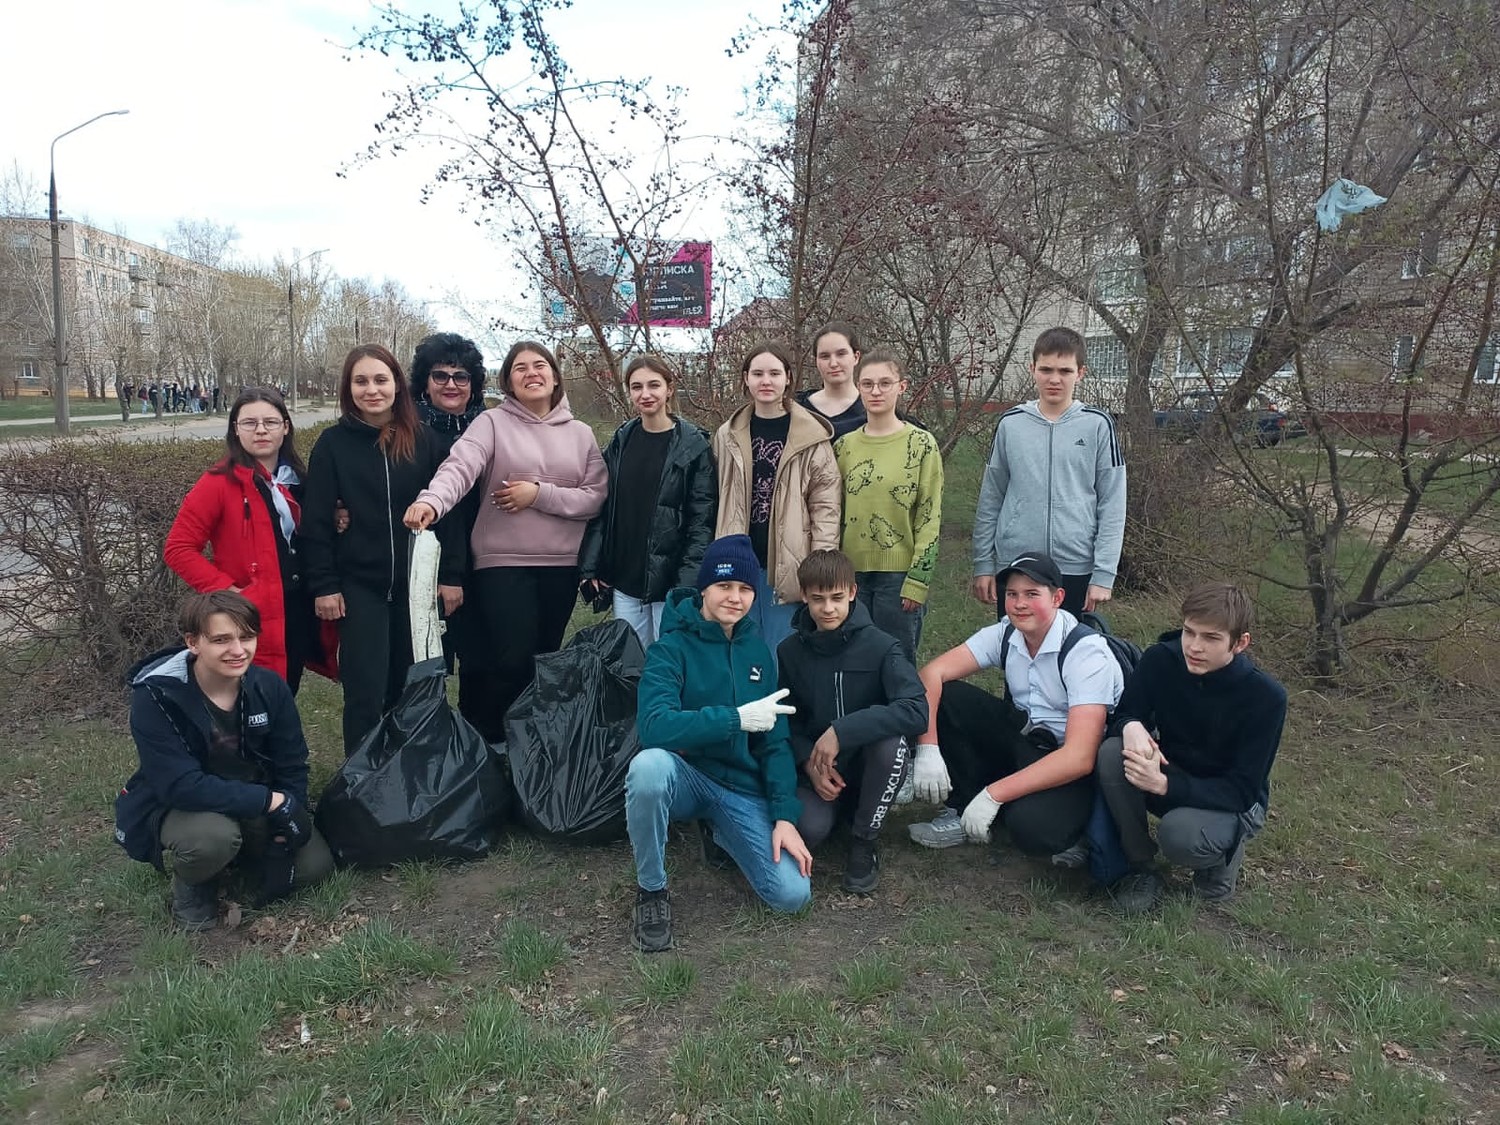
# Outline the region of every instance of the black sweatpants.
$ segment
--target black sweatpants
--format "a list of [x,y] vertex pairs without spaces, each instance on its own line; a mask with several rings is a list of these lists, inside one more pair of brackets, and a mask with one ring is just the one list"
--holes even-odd
[[577,567],[489,567],[474,571],[474,586],[478,594],[482,634],[477,643],[482,646],[481,674],[488,686],[474,716],[467,716],[488,742],[503,742],[505,713],[534,678],[536,655],[556,651],[560,646],[577,597]]
[[[1027,717],[1007,699],[996,697],[974,685],[955,680],[944,685],[937,716],[937,737],[953,786],[946,804],[961,813],[982,788],[1030,765],[1057,747],[1051,732],[1037,730],[1028,735],[1021,733]],[[1071,847],[1083,835],[1092,811],[1094,791],[1091,775],[1061,786],[1029,794],[1003,805],[998,816],[1018,850],[1033,855],[1051,855]]]
[[906,740],[898,736],[858,748],[848,757],[846,766],[839,769],[846,787],[833,801],[826,801],[815,792],[805,778],[800,779],[797,793],[803,809],[796,825],[809,850],[818,847],[831,833],[842,809],[851,821],[851,832],[855,837],[866,840],[875,840],[907,770],[908,748]]
[[347,583],[343,590],[345,615],[339,622],[340,644],[340,679],[344,690],[343,735],[346,758],[357,749],[361,740],[378,724],[383,713],[397,701],[413,662],[408,593],[404,587],[395,591],[388,603],[385,592]]

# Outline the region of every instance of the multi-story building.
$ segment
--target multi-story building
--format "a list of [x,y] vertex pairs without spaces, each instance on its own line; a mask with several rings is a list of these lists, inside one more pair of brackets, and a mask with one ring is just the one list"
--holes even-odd
[[[177,333],[162,330],[187,293],[201,291],[211,272],[200,265],[154,247],[96,227],[66,219],[60,225],[59,242],[62,289],[67,321],[67,344],[72,386],[96,394],[111,393],[117,384],[165,379],[194,380]],[[6,390],[50,387],[53,371],[53,321],[49,222],[42,218],[0,217],[0,378]]]

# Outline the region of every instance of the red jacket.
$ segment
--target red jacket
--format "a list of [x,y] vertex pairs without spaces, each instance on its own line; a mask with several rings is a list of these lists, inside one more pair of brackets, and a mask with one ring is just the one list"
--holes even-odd
[[[255,485],[251,469],[236,464],[229,475],[211,471],[201,477],[186,496],[166,540],[163,556],[168,566],[195,590],[203,593],[236,586],[260,611],[262,626],[254,662],[286,678],[287,658],[285,635],[286,608],[272,512]],[[296,502],[289,500],[294,519],[300,523],[300,511]],[[212,561],[204,555],[205,545],[212,547]]]

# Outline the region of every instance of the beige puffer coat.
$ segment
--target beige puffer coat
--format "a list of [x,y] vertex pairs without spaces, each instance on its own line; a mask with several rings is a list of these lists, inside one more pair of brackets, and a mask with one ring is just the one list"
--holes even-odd
[[[838,549],[840,540],[843,484],[831,443],[833,428],[826,420],[794,403],[791,407],[787,444],[776,475],[768,535],[767,579],[781,603],[802,602],[796,571],[802,560],[815,549]],[[712,444],[717,466],[720,499],[715,536],[749,533],[749,507],[753,470],[749,425],[754,408],[749,403],[732,415],[714,434]]]

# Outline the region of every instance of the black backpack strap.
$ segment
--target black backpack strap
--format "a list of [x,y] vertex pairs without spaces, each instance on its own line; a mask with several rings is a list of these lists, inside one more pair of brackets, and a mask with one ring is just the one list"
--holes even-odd
[[1077,623],[1069,632],[1062,641],[1058,654],[1059,677],[1061,678],[1063,665],[1068,655],[1079,642],[1090,636],[1100,635],[1094,628],[1082,623]]
[[[1014,626],[1007,620],[1002,632],[1001,647],[1001,670],[1003,675],[1005,668],[1010,639],[1014,633]],[[1008,678],[1003,681],[1004,692],[1003,699],[1011,700],[1011,693]]]

